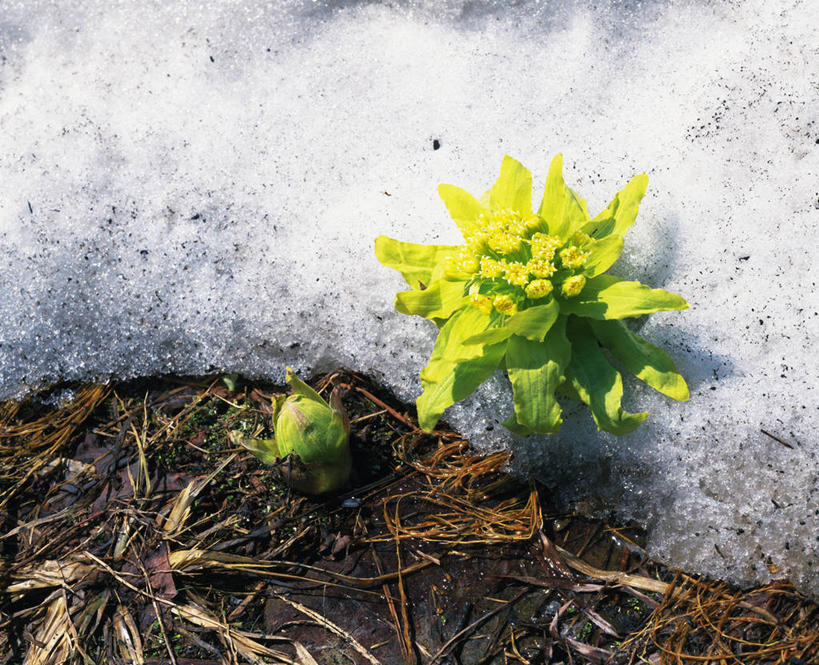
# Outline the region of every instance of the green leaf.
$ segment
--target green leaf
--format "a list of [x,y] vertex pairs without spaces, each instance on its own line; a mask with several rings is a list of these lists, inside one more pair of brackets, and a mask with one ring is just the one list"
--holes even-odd
[[516,160],[507,155],[503,159],[499,177],[491,191],[490,200],[492,205],[517,211],[524,216],[531,215],[531,203],[532,181],[531,172]]
[[624,281],[610,275],[601,275],[588,280],[581,293],[573,298],[559,300],[561,314],[574,314],[584,317],[598,319],[619,319],[644,315],[659,311],[680,310],[689,308],[686,301],[680,296],[661,289],[654,289],[635,281]]
[[557,319],[560,312],[556,301],[552,298],[548,303],[527,308],[510,317],[506,324],[509,330],[517,335],[532,341],[542,342],[550,329]]
[[558,153],[552,161],[547,178],[543,197],[537,214],[546,221],[550,234],[556,235],[565,240],[589,220],[586,202],[565,184],[562,173],[563,161],[563,155]]
[[471,336],[465,339],[463,343],[467,345],[474,344],[492,344],[501,342],[507,339],[513,334],[511,330],[505,327],[499,327],[495,328],[490,328],[484,331]]
[[[613,229],[616,223],[610,208],[607,208],[589,222],[583,225],[580,230],[586,233],[591,237],[597,239],[602,239],[608,237]],[[608,213],[608,216],[604,216]]]
[[487,329],[491,320],[491,315],[483,314],[473,307],[466,307],[456,312],[441,328],[427,366],[421,370],[420,375],[422,382],[434,383],[443,379],[450,370],[450,365],[463,361],[475,359],[484,355],[480,344],[470,345],[464,344],[465,340]]
[[445,256],[455,254],[461,247],[453,245],[423,245],[398,241],[383,235],[375,239],[375,254],[379,261],[384,265],[399,271],[408,284],[415,289],[419,288],[419,282],[428,285],[432,280],[433,269],[442,262]]
[[633,224],[638,213],[639,206],[645,194],[648,184],[648,176],[645,174],[640,174],[632,179],[622,191],[617,195],[618,201],[618,205],[614,215],[615,224],[611,232],[619,235],[624,235]]
[[279,461],[281,456],[277,442],[273,439],[261,439],[249,437],[237,430],[229,432],[228,437],[232,444],[242,446],[253,454],[263,463],[268,465],[272,465]]
[[237,373],[230,373],[222,376],[221,378],[227,389],[231,392],[235,392],[237,387],[239,376]]
[[451,217],[456,223],[464,236],[468,235],[473,229],[479,215],[485,212],[485,208],[475,197],[465,190],[456,186],[448,184],[441,184],[438,188],[438,192],[446,207]]
[[307,384],[300,379],[290,367],[286,367],[286,381],[291,387],[293,394],[301,395],[309,399],[327,405],[320,395]]
[[594,240],[584,245],[583,249],[590,252],[590,254],[585,263],[584,272],[588,277],[594,277],[603,273],[616,262],[622,252],[624,244],[624,240],[622,236],[616,235],[610,235],[598,240]]
[[667,353],[629,330],[622,321],[604,321],[588,320],[597,339],[604,346],[636,376],[654,389],[678,401],[686,401],[689,397],[689,391],[685,381],[678,371],[673,361]]
[[535,432],[529,428],[524,426],[517,422],[516,416],[514,414],[502,422],[502,425],[507,429],[515,434],[525,437],[529,436]]
[[575,389],[569,380],[565,380],[557,387],[557,392],[576,401],[582,402],[583,401],[581,397]]
[[431,431],[444,411],[450,406],[468,396],[495,371],[502,359],[506,348],[506,342],[491,344],[463,344],[465,340],[488,326],[489,315],[482,314],[474,307],[466,307],[453,315],[441,329],[429,361],[420,374],[423,392],[417,401],[419,424],[426,431]]
[[397,293],[395,300],[395,309],[399,312],[404,314],[421,316],[429,319],[440,318],[445,319],[467,302],[464,292],[466,281],[452,281],[444,279],[434,280],[425,290],[410,290]]
[[516,423],[529,431],[543,433],[553,433],[558,431],[562,422],[560,406],[555,396],[555,390],[564,379],[564,373],[572,354],[572,348],[565,333],[566,317],[560,317],[550,329],[544,342],[532,341],[516,335],[510,338],[506,354],[506,367],[513,389]]
[[593,219],[582,227],[583,231],[595,238],[602,238],[610,234],[623,235],[633,224],[636,218],[641,200],[644,196],[648,183],[648,175],[640,174],[632,179],[621,192],[619,192],[606,208]]
[[605,358],[588,324],[580,319],[574,318],[570,321],[568,332],[572,345],[572,358],[566,371],[566,377],[583,401],[589,406],[598,429],[618,435],[626,434],[633,431],[648,417],[647,413],[630,414],[620,406],[623,393],[622,377]]

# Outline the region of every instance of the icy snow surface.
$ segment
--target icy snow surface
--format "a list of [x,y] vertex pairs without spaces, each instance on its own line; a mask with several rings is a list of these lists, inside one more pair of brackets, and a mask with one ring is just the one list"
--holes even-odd
[[651,552],[672,564],[745,583],[770,579],[770,566],[819,595],[819,481],[816,256],[819,215],[819,4],[795,0],[731,2],[437,2],[224,2],[220,3],[31,1],[0,4],[0,397],[17,396],[52,381],[229,371],[281,380],[285,362],[308,374],[340,365],[371,374],[411,401],[434,338],[433,325],[391,310],[401,277],[376,263],[372,239],[381,233],[416,242],[458,242],[457,231],[435,193],[438,182],[452,182],[478,194],[491,185],[506,152],[534,170],[538,197],[551,155],[565,153],[567,179],[597,211],[636,172],[651,176],[648,195],[615,273],[685,295],[692,310],[651,316],[642,333],[671,351],[693,388],[690,402],[680,405],[632,384],[627,406],[653,413],[638,433],[618,439],[596,433],[585,411],[571,411],[561,436],[533,442],[514,441],[497,423],[510,411],[509,393],[499,376],[475,398],[447,413],[448,420],[484,447],[512,445],[521,468],[535,468],[566,501],[593,493],[602,509],[648,524]]

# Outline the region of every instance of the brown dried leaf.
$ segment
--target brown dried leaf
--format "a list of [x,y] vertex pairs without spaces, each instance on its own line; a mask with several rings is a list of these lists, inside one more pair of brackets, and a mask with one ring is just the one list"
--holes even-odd
[[149,574],[149,583],[155,596],[170,600],[178,594],[174,581],[168,556],[168,550],[167,543],[162,543],[158,549],[154,552],[145,560],[144,564]]
[[140,633],[132,616],[126,607],[120,604],[114,615],[113,620],[114,634],[117,641],[120,653],[125,661],[137,665],[144,665],[144,655],[142,642]]
[[11,594],[29,591],[35,589],[64,586],[63,585],[75,587],[84,582],[90,583],[99,578],[100,572],[96,565],[79,558],[71,561],[61,561],[49,560],[28,566],[12,574],[12,579],[22,580],[7,587],[6,591]]
[[293,645],[295,647],[296,653],[299,665],[318,665],[317,661],[316,661],[304,646],[299,642],[294,642]]
[[23,665],[62,665],[68,658],[71,651],[70,630],[70,618],[64,595],[59,595],[50,602],[47,608],[45,616],[23,661]]
[[[174,606],[171,611],[181,618],[195,625],[217,631],[222,642],[233,651],[238,653],[248,660],[255,663],[263,663],[261,657],[275,658],[292,665],[301,665],[289,658],[283,653],[269,648],[252,638],[252,634],[233,628],[219,620],[216,616],[206,609],[193,603],[189,603],[183,606]],[[279,641],[289,641],[284,637]]]

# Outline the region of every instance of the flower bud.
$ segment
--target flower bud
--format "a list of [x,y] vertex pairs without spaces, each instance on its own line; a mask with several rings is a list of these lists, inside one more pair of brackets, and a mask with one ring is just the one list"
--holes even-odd
[[275,441],[234,438],[264,462],[281,461],[283,473],[293,488],[308,494],[320,494],[337,490],[348,483],[351,469],[351,459],[349,447],[349,423],[341,405],[337,389],[332,392],[329,404],[316,392],[296,376],[292,369],[287,368],[287,380],[294,392],[288,397],[280,396],[274,401],[274,425]]

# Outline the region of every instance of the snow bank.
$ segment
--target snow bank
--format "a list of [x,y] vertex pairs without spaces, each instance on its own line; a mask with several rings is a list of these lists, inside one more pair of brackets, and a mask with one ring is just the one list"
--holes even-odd
[[649,172],[649,191],[616,273],[682,294],[692,303],[691,311],[653,315],[641,332],[671,352],[693,388],[691,401],[681,406],[633,385],[628,406],[653,413],[639,432],[619,439],[597,434],[583,410],[570,417],[560,437],[527,442],[512,439],[497,423],[510,408],[509,393],[500,378],[446,417],[484,447],[513,446],[521,468],[535,468],[567,501],[594,492],[604,508],[649,525],[651,553],[675,565],[745,583],[768,580],[772,569],[819,595],[819,444],[817,438],[819,306],[816,295],[819,158],[819,9],[803,2],[435,2],[334,2],[130,3],[29,0],[0,7],[0,397],[17,396],[52,381],[227,371],[280,380],[286,362],[308,374],[341,365],[379,377],[405,399],[412,399],[435,333],[430,324],[394,314],[391,301],[402,280],[372,256],[372,239],[382,233],[417,242],[454,242],[459,238],[435,192],[438,182],[451,182],[478,193],[491,186],[505,152],[532,168],[539,191],[552,154],[565,152],[567,178],[597,212],[634,173]]

